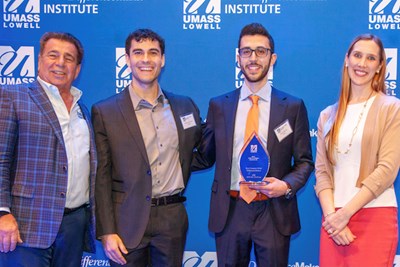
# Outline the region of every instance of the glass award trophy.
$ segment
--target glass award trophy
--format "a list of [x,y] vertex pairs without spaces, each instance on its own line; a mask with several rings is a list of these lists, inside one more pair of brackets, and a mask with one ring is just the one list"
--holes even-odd
[[270,157],[266,149],[261,142],[261,141],[256,133],[253,133],[247,141],[243,147],[240,153],[239,160],[239,167],[243,180],[239,184],[255,184],[259,185],[266,184],[264,180],[269,170],[270,164]]

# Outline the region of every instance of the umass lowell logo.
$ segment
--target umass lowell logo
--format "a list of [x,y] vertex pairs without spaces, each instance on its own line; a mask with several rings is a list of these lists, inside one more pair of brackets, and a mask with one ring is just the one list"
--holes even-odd
[[36,29],[40,28],[39,24],[40,20],[40,0],[3,0],[3,23],[2,28],[21,29]]
[[397,71],[398,53],[398,49],[396,48],[385,48],[386,58],[387,63],[386,68],[386,75],[385,80],[386,90],[386,94],[395,96],[396,94],[397,82]]
[[3,9],[4,13],[39,13],[40,9],[40,4],[39,0],[3,0]]
[[183,30],[218,30],[222,28],[220,28],[221,16],[221,0],[183,0]]
[[195,14],[202,13],[206,13],[210,14],[215,13],[215,14],[220,13],[221,4],[220,0],[185,0],[184,3],[184,13],[188,13],[188,14],[192,13]]
[[18,50],[14,50],[11,46],[0,46],[0,84],[3,85],[10,84],[14,84],[29,83],[35,81],[34,56],[34,48],[29,46],[21,46]]
[[369,30],[400,30],[400,0],[369,0]]
[[398,0],[370,0],[370,7],[372,12],[375,13],[383,13],[385,10],[390,12],[390,10],[391,10],[393,14],[399,13],[400,11],[400,1]]
[[182,267],[217,267],[217,261],[216,252],[214,252],[206,251],[203,255],[199,255],[196,251],[185,251],[184,254],[183,260]]
[[116,47],[116,93],[118,93],[122,92],[125,87],[130,83],[131,77],[131,71],[127,64],[126,65],[125,52],[125,48],[118,47],[117,49]]
[[249,16],[250,19],[255,14],[266,14],[277,15],[281,14],[281,0],[271,0],[279,3],[270,3],[269,0],[250,0],[224,1],[228,4],[222,4],[220,0],[183,0],[183,30],[221,30],[222,16],[232,15]]

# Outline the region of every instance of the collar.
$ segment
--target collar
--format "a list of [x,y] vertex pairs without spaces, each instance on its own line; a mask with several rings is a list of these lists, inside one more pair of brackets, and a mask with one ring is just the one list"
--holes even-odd
[[269,102],[271,98],[272,87],[271,86],[269,82],[267,82],[258,92],[254,93],[250,90],[246,84],[247,83],[243,83],[242,88],[241,86],[240,99],[242,101],[248,99],[249,96],[252,95],[256,95],[260,97],[263,101]]
[[[55,85],[49,84],[51,83],[46,82],[38,76],[37,75],[37,80],[48,95],[50,95],[53,97],[62,99],[58,89]],[[81,97],[83,94],[83,92],[77,88],[73,86],[72,85],[70,91],[74,99],[74,103],[78,101]]]
[[134,109],[135,110],[139,110],[143,108],[152,108],[156,106],[160,103],[163,104],[166,98],[160,87],[158,85],[158,91],[157,96],[154,102],[152,103],[150,103],[146,100],[140,97],[133,89],[132,84],[129,87],[129,92]]

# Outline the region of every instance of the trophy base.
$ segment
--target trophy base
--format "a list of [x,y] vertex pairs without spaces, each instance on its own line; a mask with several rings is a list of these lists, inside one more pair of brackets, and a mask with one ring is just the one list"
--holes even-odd
[[266,181],[261,181],[257,182],[251,181],[240,181],[239,184],[242,185],[242,184],[247,185],[255,185],[259,186],[262,185],[266,185],[269,183]]

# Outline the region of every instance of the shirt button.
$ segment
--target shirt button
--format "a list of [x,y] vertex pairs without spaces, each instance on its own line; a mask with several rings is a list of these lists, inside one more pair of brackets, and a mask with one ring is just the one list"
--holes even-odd
[[150,196],[146,196],[146,200],[149,201],[151,200],[151,197]]
[[64,165],[62,168],[65,173],[66,171],[67,173],[68,167]]
[[61,192],[60,195],[62,198],[65,198],[66,194],[65,192]]
[[147,175],[151,175],[151,171],[149,169],[147,172]]

